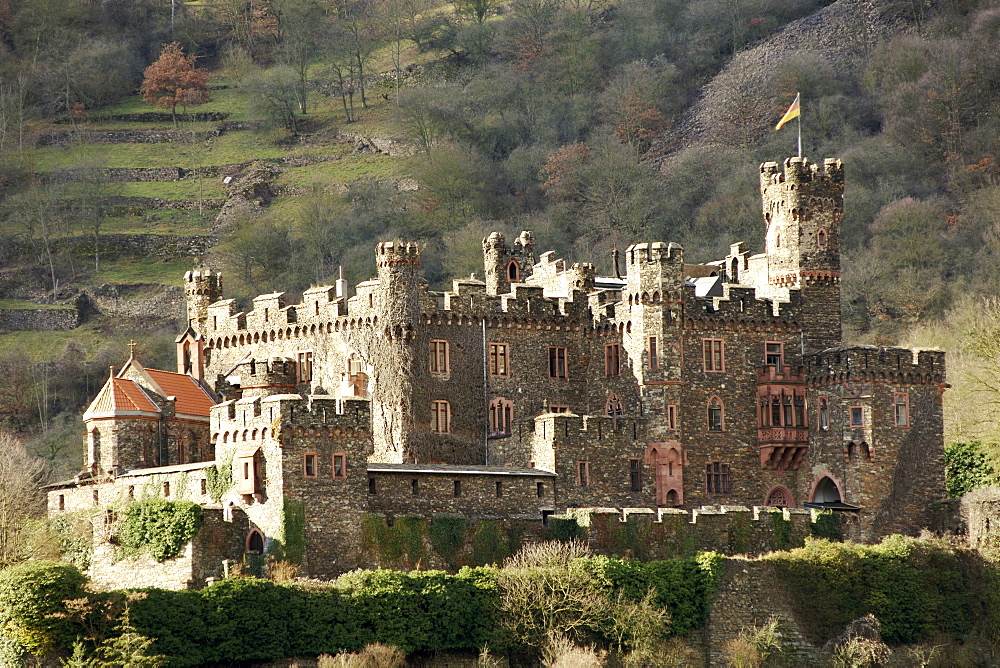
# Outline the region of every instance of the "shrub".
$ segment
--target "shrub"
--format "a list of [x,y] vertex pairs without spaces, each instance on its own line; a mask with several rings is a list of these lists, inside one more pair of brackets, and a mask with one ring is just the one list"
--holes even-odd
[[85,594],[83,588],[87,578],[72,565],[43,561],[26,561],[0,571],[0,636],[6,636],[14,644],[33,654],[43,655],[57,648],[69,648],[78,630],[73,623],[64,617],[66,610],[64,600],[82,598]]
[[370,643],[357,653],[342,653],[334,656],[326,655],[319,656],[318,668],[403,668],[406,664],[406,656],[398,648],[380,643]]
[[188,501],[170,501],[163,499],[146,499],[128,505],[124,511],[123,516],[117,535],[120,553],[124,556],[135,556],[145,549],[157,561],[161,562],[178,556],[183,548],[197,533],[201,526],[202,512],[198,504]]

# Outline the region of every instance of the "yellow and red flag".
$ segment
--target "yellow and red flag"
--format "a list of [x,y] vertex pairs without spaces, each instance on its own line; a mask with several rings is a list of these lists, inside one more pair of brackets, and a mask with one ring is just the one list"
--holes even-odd
[[780,130],[782,126],[792,119],[800,116],[800,98],[798,92],[795,98],[791,105],[776,126],[775,130]]

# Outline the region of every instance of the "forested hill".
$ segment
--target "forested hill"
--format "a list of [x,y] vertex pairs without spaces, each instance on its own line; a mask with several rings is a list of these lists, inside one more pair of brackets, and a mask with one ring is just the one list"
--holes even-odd
[[[863,2],[859,0],[616,0],[341,0],[215,0],[169,3],[148,1],[0,0],[0,307],[84,303],[89,320],[72,333],[0,334],[0,364],[12,371],[0,380],[0,423],[38,434],[54,460],[75,430],[80,407],[133,335],[150,365],[169,365],[176,309],[162,317],[148,304],[169,304],[184,270],[201,261],[225,273],[228,293],[240,299],[271,290],[297,291],[335,278],[342,265],[351,284],[373,275],[373,241],[393,237],[422,240],[431,283],[481,270],[480,240],[488,230],[533,229],[540,245],[607,271],[610,249],[642,238],[679,241],[692,261],[715,259],[735,240],[759,247],[762,234],[756,165],[795,153],[795,127],[772,128],[797,91],[801,93],[804,155],[845,159],[848,183],[843,231],[845,308],[850,339],[885,343],[906,336],[956,346],[969,313],[984,314],[974,298],[996,291],[998,109],[1000,10],[985,0]],[[156,108],[138,93],[144,71],[174,41],[181,59],[208,74],[208,91]],[[106,318],[109,305],[133,316]],[[936,319],[942,323],[913,334],[912,328]],[[973,306],[954,309],[960,297]]]

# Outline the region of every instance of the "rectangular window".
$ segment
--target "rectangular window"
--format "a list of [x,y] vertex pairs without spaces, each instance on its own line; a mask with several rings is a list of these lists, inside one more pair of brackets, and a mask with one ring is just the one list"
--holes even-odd
[[503,398],[498,398],[491,401],[488,408],[488,415],[490,431],[491,436],[509,435],[511,432],[511,428],[513,416],[513,403]]
[[430,342],[429,365],[429,369],[432,374],[447,375],[449,372],[449,342],[444,340],[433,340]]
[[774,366],[777,373],[781,373],[783,365],[783,343],[779,342],[765,342],[765,365]]
[[629,459],[630,487],[632,491],[642,491],[642,463],[640,459]]
[[554,413],[569,413],[570,411],[569,406],[563,405],[549,405],[549,412]]
[[165,481],[162,485],[163,496],[167,499],[170,495],[170,483]]
[[419,496],[420,492],[419,485],[419,479],[412,479],[411,482],[412,496]]
[[724,371],[724,345],[722,339],[703,339],[703,361],[704,371],[709,372],[720,372]]
[[909,427],[908,397],[908,393],[894,393],[894,423],[896,427]]
[[649,369],[659,369],[658,346],[657,337],[653,336],[648,339],[648,351]]
[[706,472],[706,480],[708,493],[713,494],[729,494],[730,484],[729,464],[720,462],[712,462],[707,465]]
[[549,378],[565,379],[568,377],[567,370],[567,348],[563,347],[549,347]]
[[578,463],[578,482],[581,487],[585,487],[589,485],[589,462],[583,461]]
[[850,407],[850,423],[851,427],[860,427],[864,426],[864,421],[863,408],[859,406]]
[[298,382],[307,382],[312,380],[312,351],[302,351],[297,354],[298,360]]
[[667,428],[671,430],[677,430],[677,405],[668,405],[666,413],[667,415]]
[[346,455],[338,453],[333,455],[332,459],[333,465],[333,478],[346,478]]
[[503,485],[502,481],[496,481],[495,485],[496,497],[499,498],[503,497]]
[[508,355],[508,344],[504,343],[489,343],[489,365],[490,375],[495,376],[509,376]]
[[63,495],[58,495],[58,509],[61,511],[65,510],[65,496]]
[[438,433],[450,433],[450,404],[446,401],[431,401],[431,431]]
[[453,482],[453,496],[457,498],[462,496],[462,486],[461,481],[457,480]]
[[[203,478],[200,481],[200,495],[207,495],[207,480]],[[129,499],[134,498],[134,487],[129,487]]]
[[368,478],[368,489],[369,495],[376,495],[377,493],[376,479],[372,478]]
[[308,453],[304,455],[303,470],[304,477],[317,477],[317,455],[313,453]]
[[536,494],[538,498],[544,497],[545,493],[545,488],[543,482],[536,482]]
[[605,346],[605,376],[619,376],[621,373],[621,345],[616,343],[614,344],[609,344]]

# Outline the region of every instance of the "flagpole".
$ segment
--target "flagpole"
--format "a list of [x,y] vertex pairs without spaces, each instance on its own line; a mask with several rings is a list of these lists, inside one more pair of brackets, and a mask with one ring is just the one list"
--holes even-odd
[[801,123],[801,101],[800,104],[800,112],[797,117],[798,139],[798,146],[797,144],[798,152],[798,157],[801,158],[802,156],[802,146]]

